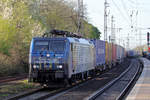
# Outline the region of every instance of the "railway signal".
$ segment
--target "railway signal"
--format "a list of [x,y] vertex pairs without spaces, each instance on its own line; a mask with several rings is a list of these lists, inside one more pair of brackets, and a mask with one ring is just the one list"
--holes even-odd
[[149,42],[150,38],[149,40],[150,36],[150,33],[148,31],[147,34],[147,42],[149,47]]
[[147,40],[148,52],[150,52],[150,33],[148,31],[147,33]]
[[150,47],[148,47],[148,52],[150,52]]

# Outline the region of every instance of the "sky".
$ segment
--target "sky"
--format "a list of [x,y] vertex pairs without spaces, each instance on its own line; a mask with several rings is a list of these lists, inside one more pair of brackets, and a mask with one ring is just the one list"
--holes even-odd
[[[116,43],[126,47],[128,47],[127,42],[127,38],[129,33],[129,48],[133,48],[140,45],[146,44],[146,34],[149,30],[146,28],[150,28],[150,20],[149,22],[150,16],[150,0],[107,0],[109,6],[107,10],[108,16],[108,36],[112,35],[111,34],[110,27],[111,29],[111,17],[113,14],[114,18],[114,23],[115,27]],[[102,40],[104,39],[104,30],[104,0],[83,0],[84,4],[86,6],[88,14],[88,18],[90,22],[91,23],[99,29],[102,33],[101,41]],[[130,18],[131,13],[133,13],[132,21],[132,25],[131,22],[131,16]],[[121,28],[120,32],[116,29]],[[131,24],[133,27],[132,31],[131,29]],[[137,28],[137,32],[136,30]]]

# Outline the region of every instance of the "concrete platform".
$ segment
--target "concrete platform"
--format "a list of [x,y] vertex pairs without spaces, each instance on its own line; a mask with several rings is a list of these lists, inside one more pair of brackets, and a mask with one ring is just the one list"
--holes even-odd
[[143,62],[144,66],[143,71],[139,79],[136,84],[133,88],[130,93],[126,99],[127,100],[150,100],[150,60],[149,60],[145,58],[141,58],[141,59]]

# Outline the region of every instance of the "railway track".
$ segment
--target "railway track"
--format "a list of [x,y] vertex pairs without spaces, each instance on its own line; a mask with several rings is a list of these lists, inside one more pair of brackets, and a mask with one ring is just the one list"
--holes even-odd
[[132,88],[136,81],[139,77],[142,71],[141,63],[137,62],[137,60],[134,60],[133,62],[128,69],[125,70],[127,71],[125,71],[118,77],[113,80],[107,84],[102,88],[97,91],[89,97],[85,99],[88,100],[124,100],[127,95]]
[[24,79],[28,77],[28,75],[26,74],[18,76],[14,76],[2,77],[0,79],[0,84],[8,82],[13,81]]
[[[89,78],[86,80],[82,82],[78,82],[78,83],[72,86],[65,88],[51,88],[47,89],[41,88],[34,91],[32,91],[28,93],[26,93],[9,98],[6,99],[9,100],[82,100],[89,96],[95,91],[99,88],[101,88],[105,86],[105,84],[106,84],[113,80],[113,78],[119,77],[117,76],[121,74],[120,73],[124,72],[125,69],[127,69],[130,63],[131,62],[127,60],[127,61],[118,66],[113,68],[113,69],[102,74],[97,76],[94,78],[93,79]],[[126,66],[121,66],[124,65]]]
[[82,85],[87,84],[85,83],[89,81],[87,80],[91,80],[91,78],[89,78],[86,80],[81,82],[81,81],[76,83],[76,84],[73,85],[66,88],[41,88],[33,90],[29,92],[24,93],[13,96],[14,97],[7,98],[7,100],[43,100],[50,97],[63,93],[70,90],[78,87]]
[[111,70],[91,80],[86,82],[86,83],[75,88],[67,91],[65,91],[61,93],[57,94],[54,96],[50,97],[44,100],[84,100],[88,98],[86,97],[88,97],[95,91],[99,88],[103,88],[105,85],[106,84],[110,82],[114,79],[118,77],[122,72],[124,72],[125,69],[127,69],[130,63],[130,61],[129,61],[122,63],[123,64],[117,66]]
[[52,88],[40,88],[33,90],[29,92],[24,93],[8,98],[6,99],[9,100],[42,100],[47,97],[52,96],[60,92],[64,91],[64,88],[59,88],[61,89],[55,88],[56,89]]
[[136,82],[139,78],[143,70],[143,66],[144,68],[143,63],[141,60],[139,60],[140,62],[139,68],[131,79],[127,85],[116,99],[117,100],[121,100],[127,97],[127,96],[133,87],[136,83]]

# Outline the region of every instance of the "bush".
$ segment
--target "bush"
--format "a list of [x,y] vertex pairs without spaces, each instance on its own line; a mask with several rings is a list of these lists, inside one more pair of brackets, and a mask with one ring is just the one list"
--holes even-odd
[[13,55],[9,56],[3,55],[5,54],[0,54],[0,76],[6,76],[20,74],[27,73],[28,72],[28,68],[27,64],[21,64],[20,60],[18,55],[14,53]]

